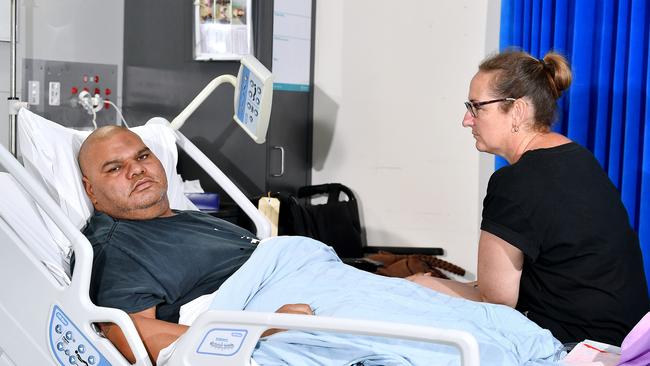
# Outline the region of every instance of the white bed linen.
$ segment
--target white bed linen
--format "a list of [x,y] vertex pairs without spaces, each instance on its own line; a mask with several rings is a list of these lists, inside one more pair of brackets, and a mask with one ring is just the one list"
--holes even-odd
[[[201,296],[181,306],[180,311],[179,324],[190,326],[199,315],[208,310],[217,292]],[[161,350],[157,359],[157,366],[166,365],[171,357],[176,347],[178,341],[176,341],[165,348]],[[257,365],[253,359],[251,359],[251,365]]]
[[3,196],[0,202],[0,216],[27,245],[26,248],[34,254],[54,276],[60,284],[70,284],[69,273],[64,269],[68,268],[67,255],[68,247],[59,247],[50,234],[40,214],[38,207],[25,191],[9,173],[0,173],[0,190]]
[[[180,312],[179,324],[190,326],[198,316],[208,310],[217,292],[210,294],[204,295],[182,306]],[[160,351],[157,360],[156,365],[161,366],[165,366],[175,351],[178,341],[178,339]],[[250,360],[250,366],[259,366],[252,357]]]

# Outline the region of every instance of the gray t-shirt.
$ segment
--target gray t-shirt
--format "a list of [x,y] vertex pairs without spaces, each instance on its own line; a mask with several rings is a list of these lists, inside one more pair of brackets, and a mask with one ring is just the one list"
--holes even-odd
[[97,211],[83,231],[93,247],[94,259],[90,291],[91,298],[97,305],[118,308],[130,313],[138,312],[157,305],[157,319],[173,322],[178,322],[180,306],[202,295],[213,292],[250,257],[258,241],[253,234],[230,223],[200,212],[188,211],[176,211],[174,216],[149,220],[118,220]]

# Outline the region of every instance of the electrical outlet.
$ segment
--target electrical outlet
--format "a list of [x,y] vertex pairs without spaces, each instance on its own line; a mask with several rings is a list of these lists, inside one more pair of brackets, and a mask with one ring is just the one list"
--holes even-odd
[[52,106],[59,106],[60,104],[60,97],[61,83],[59,82],[49,82],[49,105]]
[[31,105],[39,105],[40,95],[40,81],[31,80],[29,81],[28,82],[28,103]]

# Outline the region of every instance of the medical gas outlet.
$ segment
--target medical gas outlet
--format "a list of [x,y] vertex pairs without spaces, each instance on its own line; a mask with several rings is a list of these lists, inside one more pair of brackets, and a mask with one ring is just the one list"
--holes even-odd
[[61,87],[61,83],[59,82],[49,82],[49,105],[52,106],[58,106],[60,105]]
[[[67,127],[82,129],[89,129],[99,125],[115,124],[118,120],[116,112],[112,110],[112,106],[118,102],[118,69],[117,65],[33,59],[25,58],[23,63],[24,71],[23,92],[26,100],[30,105],[30,110],[44,117],[57,122]],[[80,95],[84,90],[89,94],[89,98],[80,101]]]

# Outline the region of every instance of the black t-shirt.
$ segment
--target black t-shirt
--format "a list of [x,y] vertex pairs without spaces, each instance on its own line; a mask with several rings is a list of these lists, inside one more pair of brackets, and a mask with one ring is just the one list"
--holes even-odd
[[517,308],[542,327],[548,329],[563,342],[572,342],[590,339],[620,346],[624,337],[650,308],[638,237],[629,224],[628,217],[617,190],[590,152],[576,143],[570,143],[551,148],[528,151],[513,165],[501,168],[492,175],[484,202],[481,229],[495,235],[521,250],[525,254]]
[[90,291],[91,298],[97,305],[118,308],[130,313],[138,312],[157,305],[157,319],[178,322],[180,306],[202,295],[213,292],[250,257],[258,241],[253,234],[234,225],[201,212],[187,211],[176,211],[174,216],[149,220],[117,220],[105,214],[97,212],[92,216],[84,232],[95,250]]

